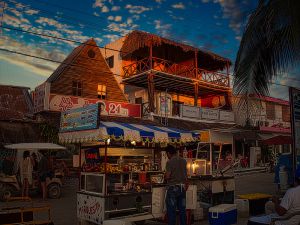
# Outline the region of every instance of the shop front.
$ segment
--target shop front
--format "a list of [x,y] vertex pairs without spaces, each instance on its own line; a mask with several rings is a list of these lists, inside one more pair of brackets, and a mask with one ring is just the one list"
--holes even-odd
[[[91,222],[95,224],[104,224],[106,220],[120,219],[130,221],[137,221],[163,217],[165,188],[164,179],[164,172],[167,158],[162,150],[168,144],[172,144],[181,147],[194,142],[198,141],[199,134],[173,128],[148,125],[144,120],[139,123],[129,123],[106,121],[99,120],[98,106],[96,104],[62,113],[61,126],[59,137],[61,143],[75,144],[80,146],[80,154],[78,158],[78,164],[81,168],[80,183],[79,191],[77,193],[77,216],[81,222]],[[187,192],[188,204],[186,209],[196,209],[197,193],[196,186],[191,185]]]

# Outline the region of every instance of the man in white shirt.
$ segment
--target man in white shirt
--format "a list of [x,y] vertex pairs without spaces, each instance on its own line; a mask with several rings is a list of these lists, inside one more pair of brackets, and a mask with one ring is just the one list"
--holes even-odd
[[[274,218],[279,218],[282,216],[290,215],[296,212],[300,212],[300,167],[299,167],[296,173],[296,186],[288,190],[280,202],[278,198],[274,197],[272,200],[274,204],[275,210],[276,213],[268,215],[257,217],[253,217],[249,219],[248,224],[249,225],[255,225],[270,224],[273,217]],[[300,216],[299,214],[294,216],[287,220],[279,220],[275,222],[275,225],[300,225]]]

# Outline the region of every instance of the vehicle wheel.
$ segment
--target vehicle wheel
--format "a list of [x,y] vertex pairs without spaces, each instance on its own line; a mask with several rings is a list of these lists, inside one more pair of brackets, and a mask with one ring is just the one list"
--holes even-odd
[[12,197],[15,191],[13,187],[9,185],[4,185],[1,187],[0,194],[0,199],[1,201],[5,201],[9,198]]
[[48,188],[48,197],[54,199],[60,198],[61,194],[61,188],[59,184],[55,183],[48,185],[47,190]]

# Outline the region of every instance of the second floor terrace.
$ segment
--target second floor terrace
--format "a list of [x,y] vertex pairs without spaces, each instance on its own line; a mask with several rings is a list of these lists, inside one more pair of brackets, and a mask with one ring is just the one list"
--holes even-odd
[[201,50],[191,46],[175,42],[168,39],[144,32],[138,31],[134,31],[126,36],[121,50],[123,75],[123,82],[126,84],[143,87],[149,87],[149,75],[151,73],[156,90],[165,90],[172,91],[194,96],[195,92],[203,93],[206,90],[210,92],[214,91],[219,92],[225,92],[230,89],[229,68],[231,64],[230,60],[217,55],[211,52]]

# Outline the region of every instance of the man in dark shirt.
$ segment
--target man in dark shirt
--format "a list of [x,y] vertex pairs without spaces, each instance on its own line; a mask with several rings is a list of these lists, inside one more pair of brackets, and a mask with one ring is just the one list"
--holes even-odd
[[168,145],[166,148],[167,155],[169,159],[166,165],[166,169],[165,178],[168,184],[167,190],[166,201],[166,205],[168,217],[168,225],[175,225],[176,221],[176,209],[180,210],[179,211],[180,217],[180,225],[186,225],[186,191],[188,187],[187,178],[186,160],[179,156],[174,146]]
[[46,184],[46,180],[49,175],[49,170],[48,161],[46,157],[45,156],[46,153],[42,151],[39,152],[43,155],[42,156],[38,164],[38,171],[39,177],[41,184],[42,188],[43,200],[45,200],[47,196]]

